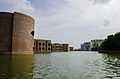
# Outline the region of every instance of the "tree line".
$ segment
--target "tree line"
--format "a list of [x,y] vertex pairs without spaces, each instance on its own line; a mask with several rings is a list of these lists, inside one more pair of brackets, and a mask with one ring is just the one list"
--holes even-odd
[[115,35],[111,35],[107,36],[107,37],[103,42],[101,45],[102,46],[98,46],[91,49],[94,51],[100,51],[98,50],[105,51],[103,50],[108,51],[120,51],[120,32],[116,33]]

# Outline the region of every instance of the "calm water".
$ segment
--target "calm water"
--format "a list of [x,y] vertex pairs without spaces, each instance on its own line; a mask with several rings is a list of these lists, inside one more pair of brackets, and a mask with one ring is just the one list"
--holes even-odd
[[99,54],[96,52],[65,52],[63,53],[59,53],[43,54],[25,55],[0,55],[0,79],[120,79],[120,55],[115,55]]

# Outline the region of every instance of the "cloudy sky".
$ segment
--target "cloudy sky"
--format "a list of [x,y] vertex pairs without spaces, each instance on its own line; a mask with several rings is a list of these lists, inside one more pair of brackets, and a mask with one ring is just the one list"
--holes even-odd
[[53,41],[51,42],[68,43],[71,45],[69,46],[74,46],[75,48],[79,48],[81,43],[89,41],[93,39],[102,39],[106,37],[108,35],[113,34],[120,31],[120,0],[0,0],[0,11],[15,12],[13,11],[21,12],[27,14],[31,16],[35,19],[35,38],[38,39],[49,39]]

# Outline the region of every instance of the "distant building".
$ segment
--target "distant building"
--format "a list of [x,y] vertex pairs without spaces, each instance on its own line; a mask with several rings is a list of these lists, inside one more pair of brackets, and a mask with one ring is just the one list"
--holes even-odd
[[84,51],[84,44],[81,44],[81,51]]
[[73,47],[69,47],[69,51],[74,51],[74,48]]
[[35,41],[34,39],[34,53],[50,53],[52,50],[51,46],[52,46],[51,40],[40,40],[36,39]]
[[52,46],[52,52],[63,52],[63,45],[58,43],[53,43]]
[[89,51],[93,48],[97,46],[100,46],[104,40],[100,39],[94,39],[96,40],[91,40],[91,42],[85,42],[82,44],[81,45],[81,51]]
[[65,52],[69,52],[69,44],[62,44],[63,48],[64,53]]
[[91,48],[93,48],[97,46],[100,46],[104,40],[102,39],[94,39],[96,40],[91,40]]
[[33,47],[34,53],[44,53],[57,52],[68,52],[69,50],[69,44],[66,44],[54,43],[52,45],[51,40],[45,40],[35,39],[34,42],[34,49]]
[[81,49],[77,48],[79,49],[74,49],[74,51],[81,51]]
[[90,51],[91,49],[91,43],[89,42],[83,42],[85,43],[81,44],[81,51]]
[[84,42],[84,50],[86,51],[90,51],[91,49],[91,43],[89,42]]
[[65,44],[53,43],[52,46],[52,52],[69,52],[69,44]]

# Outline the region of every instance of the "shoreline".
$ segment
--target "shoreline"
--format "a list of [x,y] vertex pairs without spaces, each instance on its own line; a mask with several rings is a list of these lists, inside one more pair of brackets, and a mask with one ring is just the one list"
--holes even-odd
[[102,53],[109,54],[120,54],[120,51],[98,51],[98,53]]

